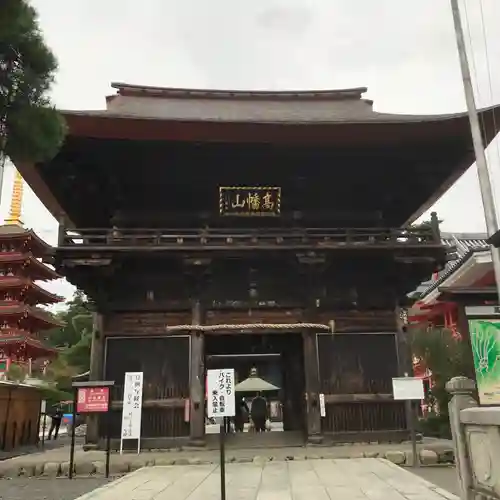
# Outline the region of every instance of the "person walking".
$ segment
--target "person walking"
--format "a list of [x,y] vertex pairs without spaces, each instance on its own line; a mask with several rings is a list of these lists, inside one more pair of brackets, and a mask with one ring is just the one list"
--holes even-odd
[[244,432],[244,428],[245,418],[250,412],[247,404],[244,398],[240,398],[240,400],[236,402],[234,422],[235,432]]
[[267,402],[260,392],[253,400],[251,407],[251,416],[254,426],[255,432],[266,432],[266,423],[268,414],[267,407]]
[[63,410],[60,404],[56,404],[58,405],[54,405],[54,409],[51,418],[51,424],[49,429],[48,438],[49,441],[52,437],[53,432],[54,434],[54,440],[58,439],[58,435],[63,416]]

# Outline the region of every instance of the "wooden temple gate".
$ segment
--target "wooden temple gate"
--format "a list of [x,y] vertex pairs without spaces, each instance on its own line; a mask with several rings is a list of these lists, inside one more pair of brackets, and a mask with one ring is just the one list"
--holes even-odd
[[[286,399],[295,409],[293,417],[289,416],[284,430],[302,428],[311,441],[321,441],[324,437],[339,441],[402,439],[407,435],[406,419],[404,406],[392,398],[391,378],[400,372],[397,335],[394,330],[396,324],[394,311],[374,316],[369,314],[352,316],[346,315],[327,321],[327,312],[320,316],[324,326],[300,323],[299,310],[283,311],[261,311],[249,319],[249,314],[214,310],[202,315],[199,303],[194,303],[192,313],[117,313],[107,316],[102,323],[104,342],[103,357],[105,378],[116,381],[112,419],[112,438],[119,438],[120,432],[124,374],[128,371],[144,371],[142,436],[145,446],[158,447],[169,446],[180,438],[197,442],[203,441],[205,429],[205,394],[204,390],[206,345],[206,337],[222,332],[241,339],[258,331],[278,336],[286,335],[286,325],[275,323],[274,331],[266,321],[287,318],[291,323],[287,325],[300,336],[302,348],[284,351],[286,362],[293,368],[286,373],[283,390],[287,392]],[[319,393],[325,394],[326,416],[320,419]],[[362,324],[366,331],[367,324],[373,325],[372,332],[360,331]],[[248,324],[236,324],[237,319]],[[99,434],[105,435],[102,427]],[[297,393],[297,387],[304,387]]]

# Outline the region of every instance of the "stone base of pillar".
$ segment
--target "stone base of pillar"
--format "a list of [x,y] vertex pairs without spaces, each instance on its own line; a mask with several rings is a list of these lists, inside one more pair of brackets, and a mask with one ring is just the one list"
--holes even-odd
[[323,442],[323,435],[321,434],[315,434],[313,435],[309,435],[307,439],[307,444],[314,445],[321,445]]
[[203,448],[206,446],[206,442],[204,437],[202,438],[197,438],[193,437],[189,439],[188,445],[189,447],[198,448]]

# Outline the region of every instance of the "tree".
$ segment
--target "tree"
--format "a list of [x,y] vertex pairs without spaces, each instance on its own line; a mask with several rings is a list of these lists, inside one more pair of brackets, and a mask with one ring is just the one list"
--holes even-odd
[[21,366],[17,364],[11,364],[6,374],[6,378],[10,381],[14,382],[19,383],[23,382],[26,379],[27,375],[26,370]]
[[85,296],[81,291],[77,291],[71,300],[66,303],[67,308],[57,314],[57,319],[62,322],[65,326],[50,330],[47,334],[48,341],[51,346],[61,348],[70,348],[79,342],[86,333],[91,333],[93,328],[91,311],[91,307]]
[[65,134],[65,125],[62,117],[49,102],[48,93],[53,82],[57,64],[53,54],[44,42],[39,26],[36,11],[24,0],[1,0],[0,5],[0,163],[7,155],[14,159],[39,161],[51,159],[57,152],[61,145]]
[[90,351],[91,347],[93,326],[91,305],[81,291],[77,291],[74,296],[67,304],[68,308],[57,314],[57,318],[63,322],[64,326],[50,330],[47,334],[47,338],[50,345],[60,349],[59,363],[54,365],[53,369],[57,372],[61,372],[66,373],[68,367],[73,373],[66,375],[69,376],[88,371],[90,364]]
[[411,329],[412,352],[430,372],[432,385],[427,396],[427,404],[437,409],[437,415],[431,415],[429,420],[433,422],[432,426],[440,429],[435,432],[442,437],[449,436],[449,421],[448,408],[449,396],[444,385],[453,377],[460,376],[474,377],[474,367],[472,354],[470,346],[466,340],[447,329],[430,327]]

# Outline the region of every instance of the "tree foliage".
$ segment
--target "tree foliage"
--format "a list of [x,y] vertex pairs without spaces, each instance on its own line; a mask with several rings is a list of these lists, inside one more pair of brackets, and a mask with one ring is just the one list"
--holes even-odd
[[22,159],[34,161],[48,160],[56,154],[63,141],[65,133],[65,125],[62,117],[50,103],[48,93],[53,82],[57,65],[55,57],[45,43],[39,27],[36,11],[24,0],[1,0],[0,5],[0,151],[14,159]]
[[452,378],[458,376],[474,377],[474,368],[471,350],[467,341],[454,335],[452,331],[442,328],[416,328],[411,330],[412,340],[412,349],[414,354],[431,373],[432,386],[429,396],[429,404],[437,406],[440,414],[447,417],[449,396],[445,388],[446,383]]
[[9,367],[8,371],[6,373],[6,377],[8,381],[19,383],[23,382],[26,379],[27,375],[26,371],[22,366],[13,363]]
[[67,308],[63,311],[57,314],[57,318],[62,322],[64,326],[48,331],[48,341],[52,346],[60,349],[60,354],[58,359],[50,365],[52,371],[51,375],[53,379],[59,379],[59,383],[65,379],[69,379],[76,374],[84,372],[88,370],[90,365],[90,355],[93,325],[92,316],[92,309],[90,304],[82,292],[77,291],[74,296],[67,304]]

